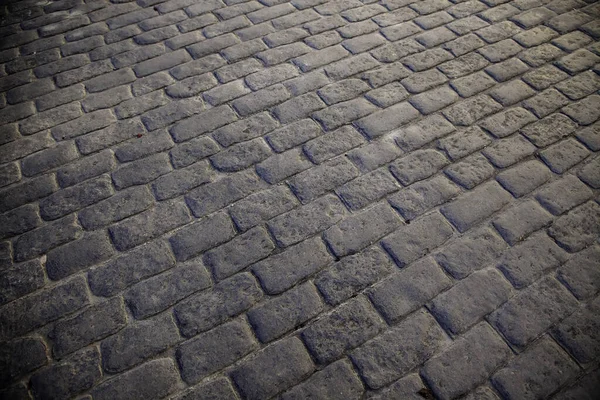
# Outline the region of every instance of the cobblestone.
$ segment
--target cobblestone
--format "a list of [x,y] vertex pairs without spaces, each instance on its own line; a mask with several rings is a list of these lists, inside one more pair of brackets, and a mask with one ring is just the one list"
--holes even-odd
[[0,47],[0,288],[1,398],[227,398],[351,398],[588,398],[594,391],[597,358],[598,224],[598,113],[599,7],[592,0],[430,0],[418,2],[407,0],[150,0],[99,2],[64,0],[43,4],[35,1],[9,2],[0,12],[4,42]]

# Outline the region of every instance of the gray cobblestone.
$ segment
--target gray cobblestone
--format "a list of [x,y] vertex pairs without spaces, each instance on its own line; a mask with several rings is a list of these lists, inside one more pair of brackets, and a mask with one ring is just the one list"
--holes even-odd
[[574,256],[558,270],[558,277],[579,300],[587,299],[593,296],[599,291],[600,285],[600,281],[597,273],[594,267],[600,255],[599,251],[597,246],[592,246],[578,253]]
[[240,273],[219,283],[212,288],[190,297],[175,307],[175,314],[180,331],[184,337],[191,337],[197,334],[208,330],[230,318],[248,309],[262,297],[262,293],[255,279],[248,273]]
[[0,331],[0,337],[5,341],[27,333],[32,330],[71,313],[83,307],[89,303],[88,295],[85,288],[86,284],[83,278],[79,277],[66,282],[47,291],[38,292],[30,296],[19,299],[12,302],[0,309],[0,320],[2,324]]
[[[513,398],[525,395],[533,397],[546,397],[571,378],[577,373],[577,366],[555,342],[548,338],[544,338],[517,358],[512,360],[506,367],[500,370],[492,377],[492,381],[502,395],[509,398]],[[520,370],[518,374],[513,373]]]
[[509,299],[513,293],[510,285],[496,269],[491,268],[477,271],[458,283],[447,291],[439,295],[432,301],[430,309],[440,323],[453,334],[460,334],[466,331],[483,317],[493,311]]
[[369,297],[388,322],[392,324],[398,322],[407,315],[424,305],[428,301],[435,297],[439,293],[452,285],[450,280],[431,258],[425,258],[392,275],[368,290]]
[[332,364],[321,371],[317,372],[309,379],[282,395],[282,399],[286,400],[301,399],[309,397],[319,397],[331,399],[359,399],[363,391],[362,384],[350,365],[347,362],[339,361]]
[[[300,280],[316,272],[321,269],[331,261],[331,256],[328,254],[324,244],[319,238],[313,238],[300,243],[292,247],[281,253],[275,254],[264,260],[253,265],[252,270],[258,277],[263,287],[268,294],[278,294],[283,292],[291,287]],[[307,254],[307,258],[303,259],[297,256]],[[285,264],[285,269],[280,268],[281,263]]]
[[365,296],[358,296],[335,309],[332,313],[325,316],[308,326],[302,333],[302,337],[310,350],[320,364],[325,364],[336,359],[346,350],[353,349],[381,332],[385,324]]
[[[126,0],[100,1],[62,0],[46,4],[29,0],[6,5],[1,34],[8,39],[0,47],[0,209],[0,287],[0,340],[9,346],[0,357],[17,371],[1,374],[2,398],[271,398],[442,398],[489,399],[527,397],[587,398],[593,391],[597,352],[590,308],[600,288],[597,272],[598,203],[593,190],[600,185],[598,170],[598,45],[600,8],[590,0],[426,0],[251,0]],[[315,339],[306,350],[298,339],[312,326],[334,318],[339,309],[355,310],[360,299],[385,333],[377,338],[360,331],[358,319],[332,331],[334,341]],[[510,360],[489,353],[466,354],[471,363],[465,367],[455,354],[468,342],[503,344],[487,326],[489,321],[517,354]],[[442,303],[461,334],[452,343],[428,311]],[[499,283],[457,293],[455,304],[440,299],[490,271]],[[315,349],[332,348],[331,365],[314,366]],[[482,301],[503,287],[510,291],[505,304]],[[165,340],[163,319],[173,319],[171,340]],[[82,355],[96,353],[76,377]],[[346,346],[347,332],[356,330],[357,343]],[[539,344],[547,352],[523,358]],[[568,371],[554,379],[550,366]],[[538,288],[543,282],[553,283],[544,294]],[[128,337],[118,347],[111,338]]]
[[[142,399],[152,396],[166,396],[175,391],[178,383],[178,374],[175,366],[172,360],[168,358],[161,358],[150,361],[115,378],[104,382],[93,390],[93,397],[100,400],[119,399],[117,400],[134,399]],[[146,382],[141,388],[137,387],[140,382]]]
[[[482,323],[476,326],[459,339],[449,348],[439,355],[428,361],[423,368],[423,374],[426,380],[432,387],[434,392],[441,398],[451,398],[468,392],[483,382],[501,365],[510,357],[511,353],[510,349],[488,324]],[[467,361],[459,355],[468,350],[473,352],[473,346],[480,351],[474,351],[475,357]]]
[[186,202],[196,217],[204,216],[220,209],[235,201],[239,200],[249,195],[254,192],[265,188],[266,186],[257,175],[249,171],[243,171],[236,174],[225,177],[201,188],[190,192],[186,196]]
[[108,297],[136,283],[140,280],[149,277],[174,266],[175,263],[166,243],[162,241],[154,241],[138,248],[122,256],[90,270],[89,277],[89,282],[92,293],[99,296]]
[[248,312],[248,317],[251,324],[254,328],[260,341],[264,343],[274,340],[288,331],[304,323],[321,312],[323,308],[322,302],[313,284],[306,283],[296,287],[273,299],[254,308]]
[[177,359],[182,372],[183,379],[190,384],[198,382],[204,377],[238,360],[258,347],[247,323],[242,318],[224,324],[208,332],[204,333],[177,348]]
[[[428,253],[434,248],[439,246],[445,242],[452,236],[453,232],[451,227],[438,212],[434,212],[401,227],[382,241],[382,245],[392,256],[398,265],[403,266],[408,264],[422,257]],[[408,241],[401,240],[407,236],[413,237],[415,239]],[[428,231],[427,235],[423,234]]]
[[559,244],[570,252],[575,252],[583,249],[593,242],[598,230],[597,224],[600,208],[595,202],[587,202],[571,211],[557,220],[549,230],[550,236],[554,238]]
[[[299,339],[291,337],[268,346],[251,358],[245,361],[230,373],[233,379],[245,397],[249,399],[256,400],[272,396],[288,388],[301,381],[313,372],[315,368],[306,350]],[[264,371],[270,371],[275,369],[278,373],[265,374]]]
[[400,226],[401,222],[395,212],[385,203],[380,203],[360,213],[347,218],[325,231],[324,237],[335,255],[339,257],[355,253],[375,242],[380,238],[391,232]]
[[[144,318],[162,311],[172,305],[196,291],[207,288],[210,284],[210,277],[204,268],[197,261],[191,261],[176,268],[141,282],[130,288],[125,294],[125,298],[135,317],[138,318]],[[152,296],[147,295],[152,292]]]
[[583,203],[593,196],[592,192],[589,188],[573,175],[566,175],[561,179],[554,182],[542,189],[536,196],[537,200],[549,211],[555,215],[561,214],[578,205]]
[[32,389],[37,397],[68,398],[72,397],[92,387],[101,378],[101,372],[99,367],[100,355],[97,348],[89,348],[81,351],[60,362],[45,368],[33,374],[30,381]]
[[[488,317],[490,321],[507,339],[511,343],[519,348],[523,347],[551,326],[572,313],[575,309],[577,302],[569,292],[553,278],[547,277],[535,283],[512,298]],[[528,321],[527,325],[522,323]]]
[[[506,192],[496,183],[489,182],[472,191],[461,196],[456,200],[446,206],[442,207],[441,211],[452,223],[460,232],[463,232],[482,219],[497,211],[508,203],[511,199],[510,194]],[[482,197],[487,199],[484,203],[480,202]]]
[[545,211],[533,200],[528,200],[506,211],[498,216],[493,222],[495,227],[509,244],[513,245],[524,238],[531,233],[549,224],[553,219],[550,214]]
[[445,166],[448,162],[442,154],[434,150],[418,150],[394,162],[390,165],[390,169],[393,174],[405,187],[415,182],[429,177]]
[[246,232],[227,243],[206,252],[203,258],[204,262],[212,271],[212,273],[216,280],[221,280],[268,256],[274,250],[275,246],[270,239],[268,233],[262,228],[257,227]]
[[[380,388],[402,376],[446,346],[449,340],[432,316],[423,310],[417,312],[380,336],[366,343],[351,354],[351,358],[369,387],[375,389]],[[409,336],[413,340],[406,340]]]
[[300,173],[290,180],[290,185],[292,189],[301,202],[306,203],[311,201],[338,186],[353,179],[358,176],[358,171],[350,161],[342,157],[340,157],[322,164],[318,167]]
[[[182,261],[186,260],[200,253],[226,241],[232,238],[235,234],[234,228],[230,219],[225,213],[219,213],[198,221],[183,228],[176,233],[170,238],[170,242],[177,260]],[[203,240],[196,240],[196,236],[200,236]],[[176,227],[171,223],[170,228]],[[210,230],[211,235],[207,235]]]
[[48,336],[53,345],[53,353],[59,357],[70,353],[83,347],[92,342],[102,339],[124,327],[126,323],[125,311],[121,299],[115,298],[88,308],[74,317],[57,322],[49,333]]
[[32,338],[17,339],[4,345],[3,350],[0,354],[0,363],[3,372],[0,378],[4,385],[25,374],[34,370],[39,367],[44,365],[47,361],[46,348],[43,342]]

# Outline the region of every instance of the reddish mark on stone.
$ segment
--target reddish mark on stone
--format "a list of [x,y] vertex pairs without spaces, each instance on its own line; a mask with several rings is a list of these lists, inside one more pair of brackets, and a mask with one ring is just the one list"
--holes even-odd
[[136,137],[138,138],[140,138],[144,135],[142,134],[137,134]]

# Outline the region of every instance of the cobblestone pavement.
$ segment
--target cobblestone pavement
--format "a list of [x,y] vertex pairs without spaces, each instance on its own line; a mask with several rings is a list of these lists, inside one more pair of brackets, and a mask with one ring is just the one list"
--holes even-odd
[[3,2],[0,51],[0,381],[1,399],[344,399],[600,399],[600,154],[600,2],[577,0],[290,0],[27,0]]

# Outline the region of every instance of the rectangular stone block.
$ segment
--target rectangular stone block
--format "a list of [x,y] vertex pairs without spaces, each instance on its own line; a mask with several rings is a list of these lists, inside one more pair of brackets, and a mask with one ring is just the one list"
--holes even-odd
[[317,236],[298,244],[280,253],[271,256],[264,260],[254,264],[251,268],[258,278],[266,293],[271,294],[279,294],[292,287],[299,281],[313,274],[321,269],[331,262],[332,258],[327,251],[323,242]]

